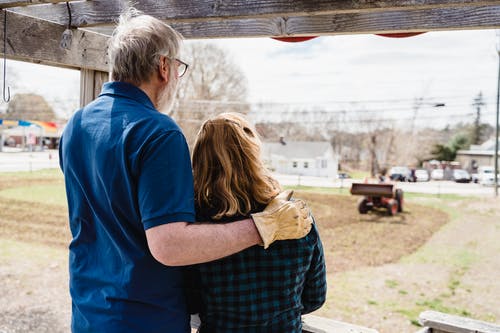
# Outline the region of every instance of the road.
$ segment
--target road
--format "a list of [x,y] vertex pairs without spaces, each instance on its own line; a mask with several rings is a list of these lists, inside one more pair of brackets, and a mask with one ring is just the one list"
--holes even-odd
[[0,153],[0,172],[34,171],[37,170],[51,168],[59,168],[58,150],[47,150],[43,151],[27,152],[20,151],[19,149],[4,147],[4,151]]
[[[428,182],[419,182],[415,183],[401,182],[397,182],[397,187],[402,189],[407,192],[433,194],[437,195],[446,194],[473,195],[494,196],[494,188],[472,183],[458,183],[451,181],[430,181]],[[282,185],[298,185],[319,187],[342,188],[349,188],[353,182],[362,182],[362,179],[345,179],[343,180],[322,178],[318,177],[305,177],[303,176],[275,174],[275,176]]]
[[[50,150],[31,152],[23,152],[10,148],[8,148],[0,153],[0,172],[32,171],[49,168],[59,168],[58,150]],[[471,183],[467,184],[457,183],[450,181],[432,181],[428,182],[406,183],[401,182],[396,185],[406,192],[423,193],[439,195],[444,194],[475,195],[493,196],[494,192],[494,188]],[[352,182],[359,182],[363,180],[349,179],[342,180],[317,177],[310,177],[291,175],[275,174],[276,179],[283,185],[298,185],[319,187],[340,188],[350,188]]]

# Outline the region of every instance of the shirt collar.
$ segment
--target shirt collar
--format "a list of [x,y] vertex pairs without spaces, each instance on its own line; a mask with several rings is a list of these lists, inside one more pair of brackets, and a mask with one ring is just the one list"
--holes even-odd
[[145,92],[136,86],[132,84],[126,82],[116,81],[113,81],[104,83],[102,90],[99,96],[106,95],[116,95],[132,99],[145,106],[156,110],[155,106]]

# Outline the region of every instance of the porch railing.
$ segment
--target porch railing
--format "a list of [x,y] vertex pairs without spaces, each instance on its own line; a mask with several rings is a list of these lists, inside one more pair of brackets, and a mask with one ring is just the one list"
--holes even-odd
[[[415,333],[500,333],[500,325],[458,316],[451,315],[435,311],[423,311],[419,317],[419,321],[424,327]],[[303,333],[379,333],[374,329],[356,325],[323,317],[312,315],[303,315]],[[199,327],[200,321],[197,315],[191,317],[191,326],[195,329]]]

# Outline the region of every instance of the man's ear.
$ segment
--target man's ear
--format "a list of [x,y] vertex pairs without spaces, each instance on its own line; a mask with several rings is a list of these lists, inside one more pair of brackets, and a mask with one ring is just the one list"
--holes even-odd
[[164,82],[168,82],[170,66],[169,68],[169,62],[166,56],[160,56],[159,67],[159,75],[160,79],[166,81]]

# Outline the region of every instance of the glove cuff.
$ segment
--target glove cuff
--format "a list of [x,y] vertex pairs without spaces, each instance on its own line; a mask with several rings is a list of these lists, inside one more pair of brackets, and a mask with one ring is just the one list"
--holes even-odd
[[257,213],[255,214],[251,214],[251,217],[257,229],[262,240],[263,246],[265,250],[272,244],[275,239],[275,232],[276,234],[275,226],[272,224],[266,223],[266,217],[261,213]]

